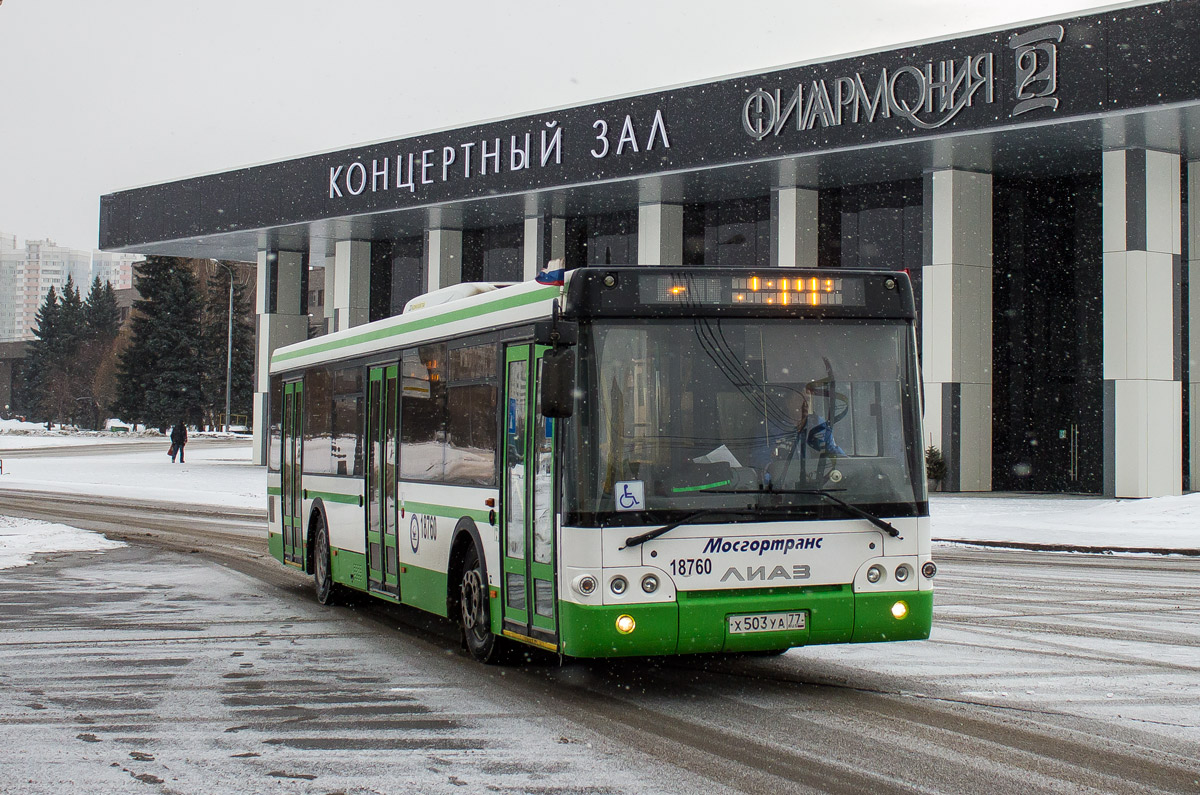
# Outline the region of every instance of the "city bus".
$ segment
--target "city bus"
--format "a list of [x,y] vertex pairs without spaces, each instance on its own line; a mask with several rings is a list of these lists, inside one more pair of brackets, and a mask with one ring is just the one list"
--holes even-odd
[[465,649],[482,662],[496,661],[528,646],[578,658],[707,653],[777,653],[802,645],[923,639],[930,633],[933,575],[924,462],[913,292],[906,273],[879,271],[593,266],[513,285],[461,284],[413,300],[400,315],[279,348],[270,363],[268,512],[270,552],[284,564],[312,575],[321,604],[359,593],[434,613],[459,623]]

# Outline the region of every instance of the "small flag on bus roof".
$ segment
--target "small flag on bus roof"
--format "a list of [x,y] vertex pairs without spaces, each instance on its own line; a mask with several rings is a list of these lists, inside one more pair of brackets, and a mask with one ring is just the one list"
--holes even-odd
[[565,280],[565,264],[562,258],[550,260],[541,270],[535,278],[536,282],[543,285],[562,286]]

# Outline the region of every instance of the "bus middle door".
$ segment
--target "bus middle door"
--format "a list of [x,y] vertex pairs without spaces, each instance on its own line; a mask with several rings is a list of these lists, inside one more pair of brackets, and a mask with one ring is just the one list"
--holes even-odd
[[397,518],[397,430],[398,366],[391,365],[370,367],[367,398],[366,481],[366,520],[369,590],[399,598],[400,593]]
[[[501,590],[503,594],[503,632],[553,652],[558,649],[555,571],[554,475],[553,468],[554,421],[542,417],[537,384],[540,379],[542,355],[546,348],[522,344],[508,346],[506,351],[505,414],[501,518],[503,557]],[[530,379],[531,367],[538,377]]]

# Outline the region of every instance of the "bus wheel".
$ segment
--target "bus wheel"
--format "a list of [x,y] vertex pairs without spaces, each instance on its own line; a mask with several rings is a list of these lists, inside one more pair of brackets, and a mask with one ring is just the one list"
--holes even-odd
[[487,584],[478,550],[473,542],[467,550],[463,564],[459,601],[460,607],[460,622],[465,646],[474,659],[487,663],[498,661],[500,643],[490,628],[490,603]]
[[318,515],[314,545],[314,559],[313,563],[314,579],[317,601],[323,605],[332,605],[337,603],[338,589],[333,580],[331,568],[330,548],[327,530],[323,516]]

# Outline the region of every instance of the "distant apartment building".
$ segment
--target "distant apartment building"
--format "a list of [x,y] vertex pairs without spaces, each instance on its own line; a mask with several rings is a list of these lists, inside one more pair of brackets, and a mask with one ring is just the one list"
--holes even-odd
[[91,277],[93,281],[97,276],[102,283],[110,282],[114,290],[124,290],[132,288],[133,264],[145,258],[139,255],[95,251],[92,256],[92,264]]
[[24,341],[32,339],[38,310],[52,287],[61,294],[68,279],[72,279],[82,296],[86,297],[95,275],[112,282],[115,290],[132,286],[132,265],[140,256],[78,250],[56,245],[52,240],[26,241],[23,247],[17,246],[15,235],[0,233],[0,341]]

